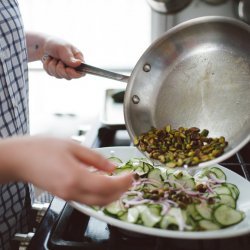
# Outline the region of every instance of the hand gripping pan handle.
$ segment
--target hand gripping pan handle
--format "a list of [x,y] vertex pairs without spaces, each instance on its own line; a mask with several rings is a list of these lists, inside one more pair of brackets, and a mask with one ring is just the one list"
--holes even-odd
[[99,76],[106,78],[123,82],[125,82],[127,83],[129,79],[129,76],[127,76],[120,74],[109,71],[92,66],[84,63],[80,63],[82,64],[75,68],[75,70],[82,73],[86,73],[94,75]]

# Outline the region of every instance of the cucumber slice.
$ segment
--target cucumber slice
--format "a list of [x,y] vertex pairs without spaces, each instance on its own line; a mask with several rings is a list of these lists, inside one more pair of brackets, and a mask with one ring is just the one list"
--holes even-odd
[[189,204],[187,207],[187,216],[193,217],[191,218],[196,221],[203,219],[202,217],[198,212],[195,207],[195,204]]
[[224,180],[225,182],[226,178],[226,175],[225,174],[220,168],[216,167],[213,167],[209,169],[209,172],[211,172],[215,174],[217,176],[215,177],[221,180]]
[[195,208],[198,213],[201,217],[205,219],[210,220],[212,219],[212,211],[211,207],[210,207],[205,203],[201,203],[199,204],[195,204]]
[[133,171],[136,173],[140,176],[147,174],[146,173],[143,168],[143,167],[140,166],[138,167]]
[[136,208],[138,207],[131,207],[133,208],[129,208],[127,212],[121,215],[119,218],[124,221],[131,223],[136,223],[138,221],[139,217],[140,214],[138,209]]
[[103,212],[107,214],[119,216],[121,216],[121,214],[125,213],[125,210],[121,206],[119,201],[114,201],[116,202],[113,202],[109,204],[104,208]]
[[169,178],[167,178],[169,182],[170,186],[175,187],[176,187],[176,180],[177,180],[176,176],[172,173],[170,173],[170,175],[169,173],[167,177]]
[[155,168],[149,172],[148,175],[148,179],[152,179],[158,181],[160,183],[162,182],[161,171],[160,169],[156,168]]
[[190,189],[194,189],[195,185],[195,181],[194,178],[190,177],[192,178],[190,178],[186,176],[181,177],[183,178],[178,178],[173,174],[169,174],[168,177],[168,179],[170,183],[170,185],[176,188],[181,188],[179,187]]
[[244,214],[240,211],[234,209],[224,204],[219,206],[214,210],[214,214],[213,215],[216,221],[221,225],[226,227],[227,226],[233,225],[240,222],[244,218]]
[[225,186],[230,189],[232,196],[235,200],[237,200],[239,196],[240,192],[237,186],[231,183],[223,183],[223,186]]
[[136,207],[139,209],[141,219],[143,223],[143,225],[150,227],[154,227],[155,225],[161,221],[160,211],[157,209],[155,209],[155,207],[150,209],[150,206],[145,206],[141,205]]
[[153,167],[151,164],[144,162],[142,162],[142,165],[144,166],[142,166],[145,173],[147,173],[154,168]]
[[119,165],[123,163],[121,159],[117,157],[116,157],[112,156],[114,157],[110,157],[107,159],[116,165]]
[[217,194],[223,194],[232,195],[231,190],[226,186],[218,186],[220,187],[213,188],[213,191]]
[[130,167],[123,167],[119,168],[116,168],[113,173],[115,175],[119,175],[127,173],[129,173],[133,172],[133,169]]
[[200,227],[200,228],[207,231],[216,230],[220,229],[220,226],[217,224],[209,220],[202,220],[198,223]]
[[230,195],[224,194],[220,194],[222,195],[218,195],[219,199],[220,199],[219,202],[221,204],[223,204],[235,209],[236,207],[236,202],[234,198]]
[[179,226],[175,217],[170,215],[167,215],[163,216],[163,217],[160,223],[160,227],[163,229],[167,229],[176,227],[177,230],[179,227]]

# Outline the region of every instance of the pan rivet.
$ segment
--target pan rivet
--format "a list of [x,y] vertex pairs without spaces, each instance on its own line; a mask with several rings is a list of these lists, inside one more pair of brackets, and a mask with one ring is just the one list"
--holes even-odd
[[140,102],[140,98],[136,95],[135,94],[132,98],[132,102],[135,104],[138,104]]
[[151,65],[150,64],[146,64],[143,66],[143,70],[146,72],[149,72],[151,69]]

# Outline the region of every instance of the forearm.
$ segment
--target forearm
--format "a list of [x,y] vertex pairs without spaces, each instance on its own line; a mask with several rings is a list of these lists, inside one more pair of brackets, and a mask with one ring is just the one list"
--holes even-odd
[[0,142],[0,183],[4,183],[17,180],[16,177],[18,170],[14,168],[18,165],[14,162],[17,160],[15,154],[19,149],[16,146],[15,140],[13,139],[1,139]]
[[47,36],[44,34],[36,32],[26,32],[26,39],[28,54],[28,58],[29,62],[40,60],[41,60],[44,54],[44,46],[47,39]]

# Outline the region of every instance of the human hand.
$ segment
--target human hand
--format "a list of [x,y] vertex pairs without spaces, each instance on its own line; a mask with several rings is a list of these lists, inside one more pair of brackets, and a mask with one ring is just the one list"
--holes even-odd
[[75,78],[80,78],[85,74],[77,72],[74,68],[80,65],[84,61],[83,54],[75,47],[71,44],[63,40],[55,38],[49,38],[45,40],[43,51],[44,49],[44,54],[42,58],[43,67],[48,74],[57,78],[64,78],[68,80]]
[[102,171],[111,172],[114,170],[115,166],[101,155],[94,151],[69,140],[52,138],[34,137],[22,137],[3,140],[0,144],[0,149],[1,165],[5,165],[8,169],[8,181],[19,180],[32,183],[36,186],[48,191],[57,196],[65,200],[72,200],[84,203],[90,205],[104,205],[116,200],[129,188],[132,183],[132,174],[121,176],[110,176],[96,173],[89,171],[88,166],[92,166]]

